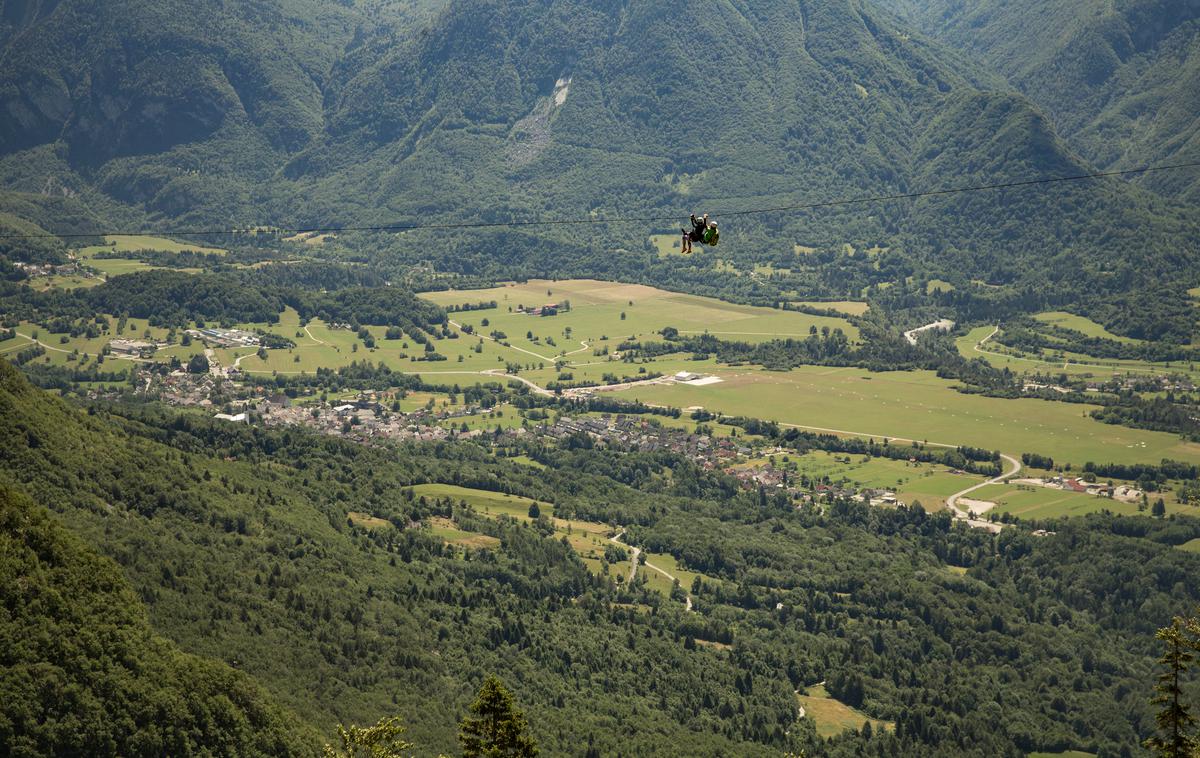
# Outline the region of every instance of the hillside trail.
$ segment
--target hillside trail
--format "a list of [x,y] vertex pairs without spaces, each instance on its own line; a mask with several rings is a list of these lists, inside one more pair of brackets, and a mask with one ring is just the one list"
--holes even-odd
[[[621,541],[621,537],[625,535],[625,530],[621,529],[617,534],[609,538],[610,542],[628,549],[631,551],[631,568],[629,578],[631,585],[635,577],[641,549],[627,544]],[[657,566],[646,560],[642,565],[661,574],[674,582],[678,581],[678,577]],[[685,594],[685,610],[689,612],[693,610],[693,602],[690,594]]]

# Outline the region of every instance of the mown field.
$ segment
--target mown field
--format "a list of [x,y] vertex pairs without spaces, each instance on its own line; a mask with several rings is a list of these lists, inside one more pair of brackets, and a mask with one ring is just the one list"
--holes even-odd
[[813,451],[802,456],[790,456],[785,464],[782,456],[776,456],[776,465],[795,466],[796,475],[805,474],[812,479],[827,480],[832,484],[845,484],[855,489],[870,488],[888,489],[896,492],[898,499],[908,505],[918,501],[927,510],[943,509],[947,497],[982,481],[982,477],[965,474],[954,474],[946,467],[940,465],[870,457],[835,454],[822,451]]
[[[995,326],[981,326],[956,339],[956,346],[960,354],[968,358],[982,358],[997,368],[1007,368],[1016,373],[1066,374],[1073,377],[1093,377],[1103,380],[1116,376],[1126,375],[1180,373],[1187,374],[1194,380],[1200,380],[1200,368],[1189,362],[1155,363],[1145,361],[1098,358],[1076,353],[1067,353],[1053,358],[1007,354],[1007,349],[992,340],[983,341],[994,331]],[[1065,317],[1062,325],[1073,324],[1071,327],[1092,335],[1116,337],[1105,332],[1102,326],[1071,314],[1059,313],[1044,313],[1043,317]],[[1126,342],[1137,342],[1128,338],[1118,338]]]
[[[422,293],[422,297],[443,306],[496,300],[498,306],[495,310],[457,313],[451,317],[458,323],[472,326],[486,334],[496,328],[506,333],[513,347],[529,351],[547,361],[557,356],[606,347],[614,350],[617,343],[629,337],[662,339],[656,334],[669,325],[684,333],[710,333],[752,342],[782,337],[807,337],[811,327],[841,328],[851,339],[858,339],[858,330],[843,319],[729,303],[715,299],[669,292],[648,286],[584,280],[558,281],[533,280],[527,283],[481,290]],[[569,300],[572,309],[552,317],[529,316],[516,312],[521,305],[528,308]],[[556,339],[557,347],[546,344],[545,337]],[[536,343],[526,335],[529,331],[540,338]],[[571,337],[563,335],[569,326]],[[489,319],[487,328],[480,322]]]
[[799,706],[804,708],[804,717],[813,720],[818,735],[825,738],[836,736],[849,729],[859,731],[869,720],[874,730],[894,728],[894,723],[871,718],[860,711],[844,704],[829,695],[822,683],[806,687],[807,694],[796,694]]
[[753,416],[801,426],[848,432],[865,436],[912,439],[945,444],[965,444],[1012,453],[1035,452],[1052,455],[1056,460],[1081,464],[1089,461],[1158,463],[1164,458],[1200,462],[1200,444],[1183,442],[1176,435],[1102,424],[1086,416],[1092,406],[1030,399],[1009,400],[957,393],[952,384],[929,371],[870,373],[860,369],[805,366],[784,373],[745,369],[715,371],[725,381],[702,387],[676,384],[636,387],[619,392],[616,396],[676,407],[700,406],[729,415]]
[[[1082,515],[1104,510],[1123,515],[1134,515],[1139,513],[1137,504],[1124,502],[1115,499],[1039,486],[1002,483],[984,487],[971,493],[972,499],[996,502],[995,513],[1008,513],[1026,519],[1040,519]],[[1193,515],[1200,515],[1200,509],[1172,502],[1172,498],[1166,495],[1165,500],[1168,513],[1178,512]],[[1159,495],[1150,492],[1152,500]]]
[[1062,311],[1053,311],[1036,314],[1035,319],[1047,324],[1077,331],[1087,336],[1101,338],[1129,344],[1138,344],[1144,341],[1117,335],[1110,332],[1102,325],[1086,317]]

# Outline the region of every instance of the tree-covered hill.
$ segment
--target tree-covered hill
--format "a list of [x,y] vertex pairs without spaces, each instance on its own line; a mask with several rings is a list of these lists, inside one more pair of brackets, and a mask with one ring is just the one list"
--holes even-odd
[[114,562],[101,556],[25,495],[0,484],[0,704],[0,744],[7,756],[88,755],[158,756],[163,755],[316,755],[317,735],[279,707],[250,677],[219,662],[185,653],[150,630],[142,604]]
[[[1097,4],[1088,0],[1031,0],[968,2],[957,0],[879,0],[932,36],[965,53],[972,54],[1003,75],[1047,113],[1072,147],[1100,168],[1118,170],[1142,165],[1193,161],[1200,157],[1200,14],[1198,3],[1178,0],[1119,0]],[[1200,177],[1195,172],[1154,174],[1136,179],[1166,196],[1200,201]]]
[[[328,736],[337,721],[372,723],[383,715],[401,714],[422,751],[454,751],[454,728],[485,675],[495,672],[514,688],[547,755],[773,755],[785,750],[813,755],[1015,756],[1038,750],[1081,749],[1112,756],[1133,750],[1154,728],[1150,705],[1156,626],[1200,600],[1193,582],[1200,558],[1173,547],[1200,534],[1196,521],[1096,516],[1045,525],[1059,534],[1040,538],[1017,526],[998,536],[954,526],[948,515],[841,502],[825,510],[799,508],[766,492],[742,492],[724,475],[706,473],[679,455],[585,448],[527,448],[544,469],[514,463],[473,442],[371,447],[291,429],[272,431],[142,406],[74,406],[28,385],[16,370],[0,362],[0,474],[12,487],[53,509],[54,518],[118,565],[146,609],[153,630],[191,654],[218,659],[254,677],[273,697]],[[702,578],[688,587],[697,607],[613,580],[628,564],[613,563],[607,576],[592,573],[549,524],[490,518],[451,499],[415,495],[410,488],[429,481],[521,495],[552,504],[555,516],[624,525],[630,542],[671,556]],[[794,691],[822,681],[833,696],[895,725],[894,731],[819,739],[808,719],[798,719]],[[490,548],[463,550],[419,524],[437,517],[492,538]],[[54,609],[32,604],[19,617],[24,628],[56,625]],[[15,698],[0,698],[0,715],[12,721],[33,695],[22,683]],[[54,649],[18,647],[33,662],[53,657]],[[23,544],[21,525],[5,521],[4,539]],[[107,622],[82,619],[80,638]],[[354,522],[350,513],[376,516],[373,528]]]

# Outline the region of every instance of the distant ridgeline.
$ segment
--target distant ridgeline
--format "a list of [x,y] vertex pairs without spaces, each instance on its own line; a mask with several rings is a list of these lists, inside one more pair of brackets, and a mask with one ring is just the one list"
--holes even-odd
[[[14,5],[0,25],[0,231],[88,234],[120,226],[225,230],[259,223],[303,228],[663,216],[665,221],[571,226],[339,233],[312,245],[263,230],[238,244],[284,246],[298,257],[355,260],[394,282],[409,282],[431,269],[474,281],[543,276],[627,279],[748,302],[867,296],[893,310],[936,305],[963,323],[1068,306],[1119,333],[1186,343],[1197,323],[1184,290],[1200,281],[1198,220],[1184,187],[1196,187],[1195,171],[1158,175],[1143,187],[1114,179],[722,219],[722,247],[686,259],[660,253],[650,235],[673,234],[691,210],[717,213],[1086,173],[1100,167],[1183,160],[1185,150],[1152,150],[1154,144],[1194,145],[1194,65],[1178,82],[1167,76],[1171,51],[1186,51],[1195,18],[1169,2],[1148,13],[1162,33],[1131,12],[1102,30],[1085,23],[1088,42],[1060,50],[1042,35],[1019,35],[1047,48],[1034,56],[1017,41],[983,44],[999,74],[951,50],[963,34],[932,41],[871,3],[758,0],[717,8],[691,0],[606,2],[508,0],[447,2],[430,15],[405,12],[426,3],[359,6],[318,2],[141,0],[117,5],[64,0]],[[1109,114],[1082,126],[1070,117],[1105,99],[1104,88],[1087,87],[1094,68],[1137,69],[1121,45],[1125,27],[1136,55],[1154,59],[1153,96],[1165,119],[1146,137],[1129,117]],[[0,252],[7,260],[63,260],[66,250],[55,240],[5,241]],[[1053,110],[1090,163],[1078,157],[1027,96]],[[1135,73],[1106,79],[1114,90],[1138,90]],[[677,31],[682,17],[705,46],[686,44]],[[1105,38],[1105,61],[1090,61],[1091,39]],[[1062,85],[1047,101],[1033,82],[1047,79]],[[940,295],[923,290],[933,278],[954,286]],[[1029,76],[1009,70],[1013,62],[1037,66]]]

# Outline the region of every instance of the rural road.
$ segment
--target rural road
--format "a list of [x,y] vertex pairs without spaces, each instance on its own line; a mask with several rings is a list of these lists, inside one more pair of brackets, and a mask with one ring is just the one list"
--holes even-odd
[[[624,536],[626,530],[622,529],[615,535],[608,539],[615,544],[626,548],[631,551],[631,561],[632,565],[630,571],[629,582],[632,583],[636,575],[636,571],[638,564],[638,560],[641,553],[640,548],[634,547],[622,542],[620,538]],[[647,568],[654,570],[668,578],[673,582],[678,581],[677,577],[647,561],[643,565]],[[685,589],[685,608],[688,612],[693,610],[693,601],[689,594],[687,594]]]
[[[1000,457],[1011,466],[1010,470],[994,478],[967,488],[948,497],[946,502],[948,507],[956,518],[963,518],[970,526],[998,531],[1000,526],[992,522],[962,516],[955,505],[958,499],[987,485],[1003,482],[1019,473],[1022,469],[1021,461],[1001,452]],[[850,436],[888,439],[893,441],[916,442],[919,440],[888,435],[870,434],[859,431],[854,431],[785,423],[780,423],[780,427],[786,427],[842,434]],[[922,444],[945,448],[956,448],[960,446],[947,443],[931,442],[924,440]]]
[[19,332],[15,332],[16,335],[32,342],[48,350],[63,353],[70,353],[70,351],[51,346],[31,336]]
[[318,344],[323,344],[321,345],[329,344],[324,341],[314,337],[309,330],[309,326],[305,324],[304,329],[307,336],[312,340]]
[[949,496],[946,501],[946,505],[951,511],[955,518],[966,521],[972,527],[988,529],[990,531],[998,532],[1003,526],[992,522],[980,519],[972,519],[969,513],[964,514],[957,507],[957,501],[970,493],[989,485],[1001,483],[1018,474],[1023,469],[1020,461],[1006,454],[1001,454],[1001,458],[1012,468],[998,476],[979,484],[974,485]]

